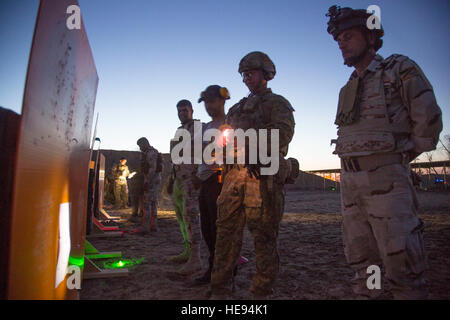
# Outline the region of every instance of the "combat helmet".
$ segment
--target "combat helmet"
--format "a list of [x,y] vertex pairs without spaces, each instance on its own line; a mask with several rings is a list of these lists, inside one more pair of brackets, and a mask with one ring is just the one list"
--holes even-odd
[[355,27],[359,27],[366,32],[373,32],[376,37],[374,48],[377,50],[382,46],[382,42],[381,38],[384,34],[383,28],[380,23],[380,28],[376,28],[372,29],[367,28],[367,23],[368,19],[372,14],[363,9],[353,9],[348,7],[342,8],[338,6],[334,5],[330,7],[328,13],[325,15],[330,18],[328,22],[327,32],[333,36],[334,40],[337,40],[337,38],[342,31]]
[[264,77],[267,81],[272,80],[276,73],[276,69],[274,64],[267,54],[259,51],[251,52],[242,58],[239,64],[238,72],[242,74],[242,72],[250,70],[259,69],[263,71]]

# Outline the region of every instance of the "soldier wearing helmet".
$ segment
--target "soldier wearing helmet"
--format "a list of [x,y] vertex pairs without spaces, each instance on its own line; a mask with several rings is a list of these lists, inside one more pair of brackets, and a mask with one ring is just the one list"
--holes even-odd
[[260,165],[247,163],[243,164],[225,165],[223,169],[224,175],[222,190],[217,200],[218,207],[216,224],[217,234],[211,283],[212,299],[224,298],[231,295],[234,271],[240,255],[245,224],[253,235],[255,248],[256,272],[251,290],[255,298],[264,298],[271,294],[279,271],[279,258],[277,250],[277,240],[279,224],[283,215],[284,205],[284,184],[287,176],[286,172],[287,164],[284,158],[287,154],[289,143],[293,137],[295,124],[293,114],[293,109],[289,102],[281,96],[273,93],[267,86],[267,82],[275,77],[276,71],[275,66],[269,57],[261,52],[251,52],[240,61],[238,70],[250,92],[249,96],[241,100],[230,109],[226,117],[226,123],[234,129],[277,129],[279,133],[279,150],[271,150],[279,155],[280,167],[276,175],[260,175]]
[[441,111],[436,102],[432,87],[418,65],[406,56],[395,54],[385,59],[376,53],[382,44],[381,38],[384,34],[382,27],[371,30],[367,28],[367,19],[371,16],[366,11],[332,6],[328,13],[329,20],[327,30],[338,43],[345,64],[355,69],[346,85],[340,91],[335,123],[338,127],[335,153],[341,158],[341,182],[344,249],[347,261],[355,272],[352,288],[358,297],[370,298],[379,295],[381,290],[367,288],[368,266],[384,264],[391,291],[395,299],[423,299],[427,297],[427,288],[424,276],[426,261],[422,239],[423,222],[418,216],[418,203],[411,179],[409,163],[423,152],[434,150],[442,127]]
[[[332,6],[327,14],[330,18],[327,30],[339,44],[344,58],[344,64],[350,66],[354,66],[362,61],[366,56],[370,56],[382,47],[384,31],[380,23],[380,28],[367,29],[367,22],[371,15],[364,10],[354,10],[350,8],[340,8],[336,6]],[[355,35],[364,38],[364,43],[360,43],[360,47],[349,50],[342,50],[342,46],[346,49],[345,44]],[[368,54],[370,50],[372,53]]]
[[141,226],[137,229],[138,233],[145,234],[157,231],[157,217],[158,199],[161,182],[161,174],[162,168],[161,163],[161,156],[157,149],[151,146],[147,138],[142,137],[137,140],[137,144],[141,151],[140,157],[141,167],[140,171],[143,177],[143,183],[142,190],[143,195],[142,199],[143,211],[143,217]]
[[115,178],[114,183],[114,188],[115,204],[114,209],[118,209],[123,208],[128,209],[128,186],[127,179],[130,175],[129,169],[127,165],[127,159],[123,157],[119,160],[119,164],[114,168],[114,174]]

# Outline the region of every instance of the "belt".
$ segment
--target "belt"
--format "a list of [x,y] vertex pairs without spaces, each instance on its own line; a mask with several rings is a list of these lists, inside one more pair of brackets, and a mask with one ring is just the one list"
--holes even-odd
[[367,156],[341,158],[341,167],[344,171],[349,172],[369,171],[373,171],[379,168],[387,165],[398,164],[403,164],[403,158],[402,154],[396,153],[398,154],[375,154]]

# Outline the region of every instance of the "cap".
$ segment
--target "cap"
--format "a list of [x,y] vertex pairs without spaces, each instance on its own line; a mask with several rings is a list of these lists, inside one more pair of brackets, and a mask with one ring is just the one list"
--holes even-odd
[[198,104],[206,99],[214,98],[217,97],[225,99],[225,100],[230,99],[230,96],[228,91],[227,88],[219,86],[220,85],[211,85],[204,89],[206,90],[201,92],[200,97],[198,100]]

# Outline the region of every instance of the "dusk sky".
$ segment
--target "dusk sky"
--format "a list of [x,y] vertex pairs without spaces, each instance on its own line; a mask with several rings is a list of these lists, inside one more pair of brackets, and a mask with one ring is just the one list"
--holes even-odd
[[[237,71],[240,59],[250,51],[263,51],[271,57],[277,68],[276,78],[268,83],[270,88],[290,101],[295,110],[296,129],[288,155],[299,159],[302,170],[339,168],[339,158],[331,153],[335,148],[329,144],[336,136],[335,118],[339,90],[346,82],[352,70],[345,66],[337,45],[326,31],[328,18],[324,16],[331,5],[337,4],[343,7],[364,8],[374,4],[381,8],[381,22],[385,31],[384,44],[379,52],[384,58],[395,53],[405,54],[418,63],[433,86],[438,103],[442,110],[444,126],[441,138],[450,133],[450,38],[450,0],[414,1],[300,1],[218,1],[78,0],[97,68],[99,83],[94,116],[99,113],[98,135],[103,149],[138,150],[136,140],[143,135],[161,152],[169,152],[169,142],[179,124],[175,104],[182,99],[189,99],[194,107],[194,117],[205,122],[210,121],[203,104],[196,103],[201,91],[211,84],[218,84],[229,89],[231,97],[226,104],[226,111],[249,92]],[[0,105],[20,113],[28,60],[39,1],[35,0],[0,0]]]

